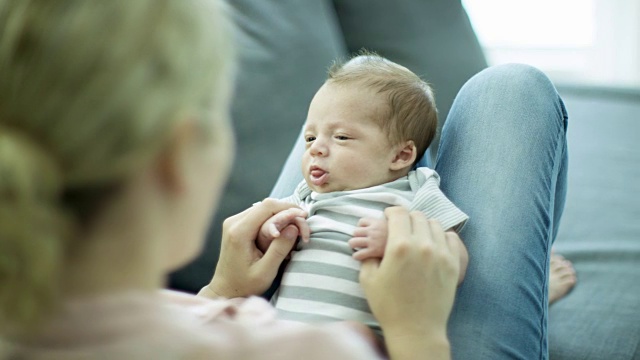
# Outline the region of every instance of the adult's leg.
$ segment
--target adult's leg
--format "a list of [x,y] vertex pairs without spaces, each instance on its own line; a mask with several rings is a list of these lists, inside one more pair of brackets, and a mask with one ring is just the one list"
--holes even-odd
[[470,218],[460,234],[469,251],[470,259],[465,280],[459,289],[449,325],[449,333],[454,359],[546,359],[548,355],[546,330],[547,314],[547,288],[550,249],[558,227],[565,199],[567,162],[566,141],[567,116],[562,102],[554,87],[545,75],[530,66],[513,64],[489,68],[475,76],[464,85],[454,102],[443,130],[436,166],[442,180],[441,188]]

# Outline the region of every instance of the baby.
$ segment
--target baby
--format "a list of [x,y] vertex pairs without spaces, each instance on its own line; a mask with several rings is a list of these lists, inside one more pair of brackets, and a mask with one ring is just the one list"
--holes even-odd
[[[272,300],[282,318],[301,322],[359,321],[379,333],[380,329],[368,306],[366,298],[358,282],[360,263],[364,259],[383,256],[387,234],[384,209],[390,206],[401,206],[422,212],[430,219],[437,219],[444,230],[459,230],[468,218],[439,190],[439,176],[429,168],[412,169],[433,138],[437,127],[437,112],[432,91],[428,84],[406,68],[374,54],[363,54],[342,65],[336,64],[330,69],[328,79],[315,95],[310,105],[304,131],[306,149],[302,159],[303,180],[292,195],[283,200],[299,205],[303,210],[293,209],[275,215],[263,225],[257,240],[258,246],[263,252],[272,240],[285,231],[294,232],[303,239],[292,253],[280,286]],[[460,241],[461,250],[461,280],[467,265],[467,253]]]

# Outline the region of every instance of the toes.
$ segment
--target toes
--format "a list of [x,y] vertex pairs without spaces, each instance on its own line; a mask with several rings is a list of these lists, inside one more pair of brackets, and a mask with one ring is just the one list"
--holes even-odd
[[551,303],[560,299],[566,295],[575,285],[577,282],[576,272],[571,262],[563,257],[563,256],[552,253],[551,257],[549,278],[549,302]]

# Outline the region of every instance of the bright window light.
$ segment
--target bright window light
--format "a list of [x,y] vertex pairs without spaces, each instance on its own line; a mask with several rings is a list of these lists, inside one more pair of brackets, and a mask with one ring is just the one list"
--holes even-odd
[[537,67],[546,72],[553,80],[565,83],[593,85],[611,87],[631,87],[640,90],[640,0],[462,0],[489,62],[493,65],[510,62],[526,63]]
[[593,44],[594,30],[594,0],[538,0],[534,1],[512,0],[463,0],[464,5],[473,21],[473,25],[481,42],[488,47],[526,47],[530,48],[577,47],[589,46]]

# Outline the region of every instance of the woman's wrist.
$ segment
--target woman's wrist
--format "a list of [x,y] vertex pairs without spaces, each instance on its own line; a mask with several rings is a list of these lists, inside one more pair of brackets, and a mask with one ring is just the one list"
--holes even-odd
[[197,296],[205,297],[211,299],[215,299],[225,297],[223,296],[222,296],[212,289],[211,284],[209,284],[205,286],[198,292]]

